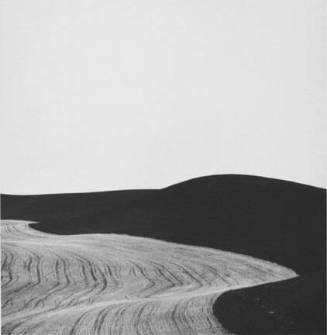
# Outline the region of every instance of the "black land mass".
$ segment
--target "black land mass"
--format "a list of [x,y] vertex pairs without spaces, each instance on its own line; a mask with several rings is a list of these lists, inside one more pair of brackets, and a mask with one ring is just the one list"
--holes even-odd
[[326,283],[324,273],[313,273],[303,275],[289,280],[226,292],[219,297],[214,306],[214,314],[218,316],[220,321],[223,321],[224,326],[234,333],[244,335],[279,334],[286,334],[303,335],[308,334],[313,335],[326,333],[326,314],[325,303]]
[[[1,209],[3,219],[18,219],[39,222],[32,227],[48,233],[63,234],[106,233],[119,233],[156,238],[180,243],[205,246],[244,254],[271,261],[291,268],[300,275],[299,279],[294,279],[278,283],[274,283],[254,288],[225,293],[215,304],[214,311],[219,320],[228,328],[235,323],[237,332],[246,334],[249,321],[255,331],[255,321],[259,334],[302,334],[325,334],[326,286],[320,284],[326,282],[326,191],[320,188],[284,181],[260,177],[237,175],[219,175],[194,179],[159,190],[134,190],[88,193],[19,196],[15,195],[2,195]],[[273,300],[279,314],[267,312],[251,302],[258,296],[268,304]],[[239,319],[232,322],[234,310]],[[222,313],[225,305],[230,313]],[[312,286],[322,289],[312,290]],[[294,308],[301,305],[300,309]]]

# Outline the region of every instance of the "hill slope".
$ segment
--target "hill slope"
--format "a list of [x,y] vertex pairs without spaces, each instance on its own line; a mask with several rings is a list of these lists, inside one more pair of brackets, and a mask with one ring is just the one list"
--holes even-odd
[[233,175],[224,175],[198,178],[174,185],[161,190],[135,190],[92,193],[20,196],[2,195],[2,218],[7,219],[21,219],[42,222],[34,228],[47,232],[59,234],[94,233],[123,233],[169,240],[180,243],[201,245],[238,252],[270,260],[291,267],[297,272],[316,271],[325,266],[325,224],[325,190],[300,184],[257,177]]
[[[222,175],[197,178],[159,190],[140,190],[75,194],[28,196],[2,195],[2,218],[7,219],[20,219],[42,222],[33,228],[46,232],[60,234],[95,233],[121,233],[139,236],[150,237],[181,243],[205,246],[250,255],[289,267],[301,275],[310,276],[310,285],[315,285],[315,280],[325,282],[326,260],[326,190],[301,184],[259,177],[236,175]],[[321,311],[325,311],[325,288],[315,293],[317,315],[322,315]],[[306,285],[297,285],[295,289],[288,290],[290,296],[296,295],[306,304]],[[293,313],[294,322],[297,323],[297,316]]]

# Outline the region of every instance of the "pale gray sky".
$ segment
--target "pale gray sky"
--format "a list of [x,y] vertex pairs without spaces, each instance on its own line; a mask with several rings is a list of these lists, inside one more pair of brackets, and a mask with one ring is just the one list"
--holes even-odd
[[1,91],[1,191],[7,193],[42,193],[161,187],[193,177],[210,174],[231,173],[253,174],[296,181],[326,187],[327,160],[326,155],[326,47],[324,43],[326,12],[324,0],[38,0],[2,0],[1,7],[0,87]]

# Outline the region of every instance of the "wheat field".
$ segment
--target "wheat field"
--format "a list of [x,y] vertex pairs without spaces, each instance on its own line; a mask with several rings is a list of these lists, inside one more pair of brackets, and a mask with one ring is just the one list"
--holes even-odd
[[167,334],[228,334],[213,314],[212,307],[219,295],[228,290],[291,278],[296,276],[295,272],[279,265],[251,257],[224,251],[201,247],[189,246],[147,238],[113,234],[57,235],[40,232],[30,227],[30,223],[25,221],[3,220],[1,224],[2,260],[2,335],[26,334],[54,335],[93,334],[124,334],[128,335]]

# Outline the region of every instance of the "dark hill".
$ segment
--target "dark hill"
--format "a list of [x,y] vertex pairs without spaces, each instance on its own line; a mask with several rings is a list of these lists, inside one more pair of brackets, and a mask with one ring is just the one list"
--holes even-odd
[[145,190],[128,190],[124,191],[117,191],[86,193],[60,194],[30,195],[2,195],[1,200],[1,207],[2,219],[18,219],[35,221],[41,223],[34,226],[34,228],[50,233],[63,234],[76,234],[85,233],[110,232],[111,227],[109,223],[113,218],[126,209],[129,211],[133,209],[133,204],[144,197],[152,194],[157,191]]
[[222,323],[234,334],[247,335],[278,334],[311,335],[326,334],[326,305],[325,301],[326,291],[326,282],[322,273],[310,273],[289,280],[226,292],[217,300],[214,306],[214,312]]
[[[313,273],[325,282],[326,260],[326,190],[296,183],[259,177],[236,175],[221,175],[194,179],[159,190],[141,190],[72,194],[18,196],[2,195],[2,218],[31,220],[41,222],[33,228],[47,232],[59,234],[98,233],[123,233],[157,238],[187,244],[201,245],[245,254],[272,261],[291,268],[301,275],[309,275]],[[324,299],[325,289],[317,295],[317,306],[325,306]],[[296,294],[305,299],[305,285],[301,285]]]

